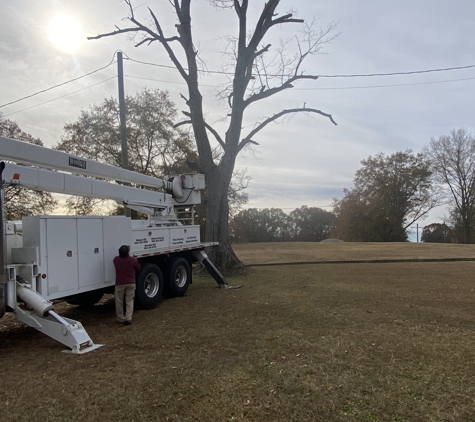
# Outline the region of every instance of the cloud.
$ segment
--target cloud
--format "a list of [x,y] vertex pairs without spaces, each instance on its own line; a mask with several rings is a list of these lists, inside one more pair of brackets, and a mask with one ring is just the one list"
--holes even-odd
[[[249,191],[251,204],[297,207],[302,205],[329,204],[333,196],[341,196],[343,187],[349,187],[362,159],[380,152],[390,153],[409,148],[417,152],[434,137],[449,133],[452,128],[465,127],[474,134],[472,90],[475,80],[418,85],[357,89],[350,87],[433,82],[474,77],[473,69],[459,71],[407,76],[335,79],[324,79],[296,84],[295,89],[249,107],[243,133],[247,133],[259,122],[284,108],[307,105],[332,114],[338,124],[336,128],[325,117],[298,115],[267,127],[254,139],[261,144],[237,159],[238,168],[246,168],[253,181]],[[313,2],[306,0],[282,0],[281,13],[289,8],[298,9],[297,15],[308,19],[313,15],[321,17],[320,24],[339,20],[340,39],[325,47],[326,54],[310,57],[304,69],[307,74],[348,74],[403,71],[475,64],[475,2],[468,0],[445,2],[429,0],[403,0],[396,2],[340,0]],[[47,26],[57,12],[68,13],[80,21],[87,36],[113,30],[115,25],[126,25],[122,18],[129,13],[125,4],[118,0],[85,0],[73,2],[15,0],[3,4],[0,31],[1,80],[0,99],[7,102],[73,78],[103,66],[110,61],[115,51],[121,49],[134,59],[170,65],[169,57],[158,44],[135,48],[127,35],[86,42],[81,50],[74,56],[57,51],[47,37]],[[81,110],[117,94],[117,81],[112,80],[78,93],[11,116],[24,130],[42,138],[48,147],[58,142],[64,124],[77,118]],[[220,71],[226,39],[222,36],[236,33],[236,14],[218,12],[203,2],[197,2],[194,11],[195,44],[208,69]],[[167,89],[180,111],[185,104],[179,94],[188,95],[177,71],[126,61],[126,94],[133,94],[144,87]],[[0,110],[7,114],[89,87],[116,74],[114,66],[74,83]],[[207,119],[224,134],[227,126],[219,120],[227,116],[225,107],[215,100],[217,85],[226,81],[226,77],[214,74],[201,76],[202,86]],[[136,13],[148,20],[147,4],[166,21],[165,31],[174,31],[176,20],[168,2],[137,2]],[[290,38],[298,27],[290,25],[278,28],[272,42],[274,52],[280,39]],[[253,2],[252,6],[258,13],[264,2]],[[257,12],[248,22],[251,29],[257,20]]]

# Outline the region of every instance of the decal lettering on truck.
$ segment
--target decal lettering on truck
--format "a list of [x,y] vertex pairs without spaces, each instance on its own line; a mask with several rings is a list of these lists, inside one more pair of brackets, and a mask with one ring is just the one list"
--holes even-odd
[[69,157],[69,166],[80,168],[85,170],[86,168],[86,161],[84,160],[79,159],[71,157]]
[[184,239],[182,238],[173,238],[172,241],[172,245],[180,245],[184,243]]

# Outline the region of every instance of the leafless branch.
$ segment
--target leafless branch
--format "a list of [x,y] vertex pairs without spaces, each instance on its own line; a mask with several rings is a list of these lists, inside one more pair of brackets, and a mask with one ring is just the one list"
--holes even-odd
[[89,40],[93,40],[130,32],[147,34],[148,35],[134,46],[138,47],[147,42],[150,44],[155,41],[159,41],[164,47],[173,63],[185,81],[188,81],[189,76],[180,62],[170,45],[171,42],[177,41],[183,44],[181,37],[177,36],[169,37],[165,37],[163,31],[159,22],[152,10],[148,8],[150,14],[154,22],[157,33],[150,28],[140,23],[135,17],[133,8],[130,0],[125,0],[125,2],[128,6],[130,15],[127,19],[136,26],[122,29],[116,26],[117,30],[107,33],[99,34],[96,36],[88,37]]
[[268,44],[260,50],[258,51],[254,54],[254,58],[256,58],[261,55],[269,51],[271,44]]
[[303,79],[311,79],[315,80],[318,79],[318,76],[310,75],[299,75],[291,78],[284,82],[281,86],[265,90],[264,85],[259,92],[250,96],[249,98],[245,100],[245,107],[249,106],[252,103],[269,97],[278,93],[282,91],[293,87],[292,83],[298,80]]
[[276,16],[275,10],[281,0],[268,0],[261,14],[252,36],[251,40],[249,41],[248,48],[252,51],[256,51],[257,47],[261,42],[264,37],[270,28],[276,25],[287,23],[304,23],[303,19],[297,19],[293,18],[293,14],[289,13],[278,18],[274,19],[273,17]]
[[302,23],[305,21],[302,19],[292,19],[293,14],[288,14],[276,19],[272,20],[272,26],[285,23]]
[[181,126],[187,125],[192,123],[192,121],[190,120],[186,120],[179,122],[173,125],[173,126],[175,129]]
[[[224,142],[216,130],[206,122],[204,122],[204,124],[207,130],[212,133],[223,149],[225,149],[225,144]],[[185,111],[181,112],[186,116],[190,118],[190,120],[183,121],[178,123],[174,125],[174,129],[175,128],[188,124],[192,124],[191,115],[191,113]]]
[[332,116],[319,110],[311,108],[296,108],[290,109],[283,110],[273,116],[266,119],[261,123],[254,129],[239,143],[238,150],[241,151],[247,144],[252,143],[256,143],[252,139],[255,135],[263,129],[270,123],[276,120],[285,115],[294,113],[305,112],[318,114],[328,118],[334,125],[337,125]]
[[180,96],[185,102],[189,107],[189,100],[182,94],[180,94]]
[[208,1],[218,9],[230,9],[235,8],[236,2],[239,6],[239,4],[237,0],[210,0]]
[[90,36],[86,38],[89,40],[94,40],[110,36],[112,36],[124,33],[133,32],[137,32],[140,30],[137,28],[125,28],[121,29],[116,27],[118,29],[117,30],[107,33],[99,34],[96,36]]

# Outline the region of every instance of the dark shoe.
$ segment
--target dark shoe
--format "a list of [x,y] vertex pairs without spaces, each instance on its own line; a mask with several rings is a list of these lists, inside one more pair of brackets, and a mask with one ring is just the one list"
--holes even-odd
[[125,320],[124,323],[124,325],[131,325],[132,323],[133,322],[129,320]]

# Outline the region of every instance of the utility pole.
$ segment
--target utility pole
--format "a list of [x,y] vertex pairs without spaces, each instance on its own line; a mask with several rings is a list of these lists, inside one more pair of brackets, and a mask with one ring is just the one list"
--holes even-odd
[[[416,235],[417,243],[419,243],[419,231],[418,222],[416,225]],[[411,228],[414,228],[414,226],[411,226]]]
[[[121,51],[117,52],[118,76],[118,84],[119,102],[120,124],[121,143],[122,159],[122,166],[125,170],[129,168],[128,161],[128,150],[126,128],[125,100],[124,90],[123,71],[123,56]],[[125,214],[127,217],[131,217],[131,210],[125,206]]]
[[0,244],[1,248],[0,253],[0,319],[5,314],[6,308],[6,290],[7,276],[6,272],[7,258],[6,227],[5,214],[5,203],[2,173],[5,167],[5,163],[2,161],[0,164]]

